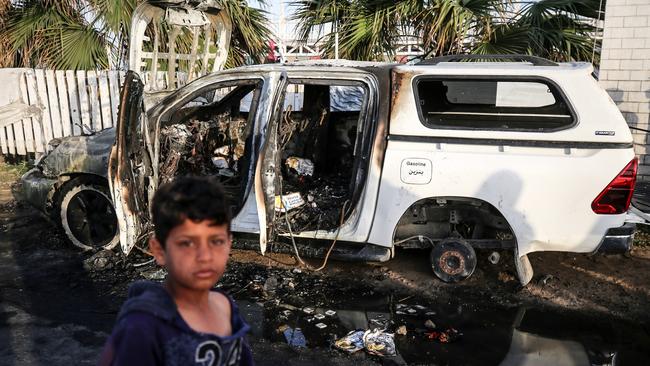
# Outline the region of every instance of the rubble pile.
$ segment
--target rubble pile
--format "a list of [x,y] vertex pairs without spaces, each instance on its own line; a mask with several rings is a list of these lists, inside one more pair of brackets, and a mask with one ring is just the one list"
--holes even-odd
[[222,177],[222,182],[226,185],[236,179],[239,168],[239,162],[244,153],[246,119],[242,117],[232,118],[229,113],[223,113],[205,121],[193,119],[186,123],[166,126],[161,129],[161,162],[159,167],[161,184],[169,181],[178,175],[216,175]]

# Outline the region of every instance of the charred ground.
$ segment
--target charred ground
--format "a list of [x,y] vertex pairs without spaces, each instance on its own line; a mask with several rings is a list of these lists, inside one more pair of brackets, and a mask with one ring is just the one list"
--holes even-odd
[[[395,337],[400,356],[388,362],[416,364],[497,364],[506,357],[520,329],[549,338],[579,342],[590,353],[590,361],[616,350],[623,365],[647,363],[647,348],[650,343],[650,317],[647,312],[650,301],[650,248],[638,247],[628,256],[608,257],[553,253],[541,253],[530,256],[537,276],[527,287],[521,288],[516,280],[511,257],[503,251],[499,264],[493,265],[487,261],[488,252],[479,252],[479,267],[470,279],[454,286],[436,280],[428,266],[426,251],[409,250],[399,251],[395,259],[385,264],[330,262],[324,271],[316,272],[299,266],[292,256],[285,254],[262,255],[250,250],[234,250],[228,272],[219,284],[239,301],[242,310],[253,326],[251,344],[260,364],[287,364],[296,365],[331,364],[346,365],[388,363],[360,352],[350,356],[329,347],[333,339],[356,327],[387,326],[390,331],[406,324],[408,335]],[[113,323],[131,281],[144,278],[159,279],[163,274],[139,251],[125,259],[117,252],[83,253],[68,245],[50,223],[20,201],[20,187],[16,185],[18,170],[3,163],[0,173],[0,342],[0,363],[4,365],[33,365],[94,364]],[[465,334],[457,343],[441,344],[425,339],[424,320],[432,320],[439,328],[455,327]],[[277,330],[283,326],[301,327],[307,339],[307,349],[298,351],[291,349]],[[308,306],[318,313],[333,309],[338,315],[323,319],[327,328],[315,328],[313,318],[303,311]],[[398,315],[401,307],[417,309],[415,315]],[[526,313],[525,321],[515,324],[523,309]],[[321,259],[308,260],[311,266],[319,266]],[[647,235],[640,234],[642,244]]]

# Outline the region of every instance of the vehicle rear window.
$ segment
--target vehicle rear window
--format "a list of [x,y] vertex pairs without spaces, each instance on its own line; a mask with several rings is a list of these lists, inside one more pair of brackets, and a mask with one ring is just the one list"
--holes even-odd
[[554,85],[544,80],[491,80],[481,79],[467,80],[432,78],[421,78],[416,81],[416,95],[421,121],[430,128],[449,128],[532,131],[551,131],[566,128],[574,124],[574,117],[564,97]]

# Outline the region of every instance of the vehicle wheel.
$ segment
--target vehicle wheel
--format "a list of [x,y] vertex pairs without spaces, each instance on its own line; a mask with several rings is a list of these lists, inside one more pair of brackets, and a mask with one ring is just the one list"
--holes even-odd
[[73,244],[85,250],[94,249],[112,249],[119,243],[119,231],[117,219],[110,195],[107,187],[90,179],[78,178],[70,181],[63,185],[59,193],[58,208],[60,225],[68,240]]
[[459,238],[448,238],[435,245],[431,252],[430,259],[433,272],[443,281],[449,283],[457,282],[465,279],[471,276],[476,267],[477,261],[475,251],[467,241]]

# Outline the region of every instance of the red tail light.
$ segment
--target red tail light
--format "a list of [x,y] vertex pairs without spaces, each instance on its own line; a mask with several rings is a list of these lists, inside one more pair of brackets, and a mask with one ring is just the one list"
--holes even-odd
[[634,158],[609,184],[597,197],[592,203],[592,210],[597,214],[620,214],[625,213],[628,209],[633,195],[637,172],[638,163],[638,159]]

